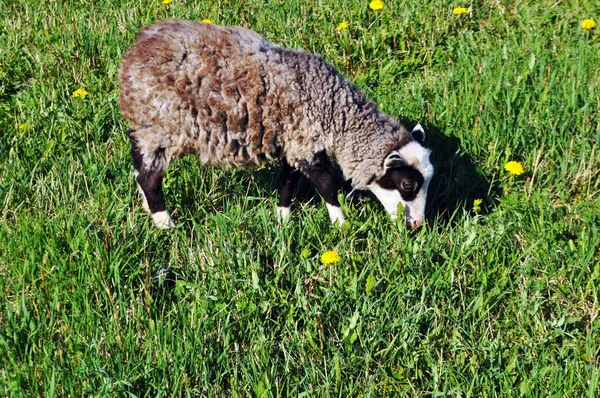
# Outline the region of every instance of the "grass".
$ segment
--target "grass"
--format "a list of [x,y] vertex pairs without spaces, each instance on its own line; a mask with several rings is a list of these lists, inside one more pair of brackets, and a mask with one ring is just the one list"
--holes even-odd
[[[84,1],[0,0],[0,342],[0,396],[320,396],[592,397],[600,395],[600,115],[600,42],[596,30],[581,29],[583,19],[600,17],[600,5],[594,1],[387,1],[383,12],[370,11],[367,1],[175,1]],[[215,23],[243,25],[282,45],[320,53],[369,94],[383,110],[409,123],[424,123],[437,172],[429,192],[428,225],[416,232],[392,224],[374,198],[354,196],[344,203],[351,223],[341,230],[330,225],[325,208],[306,183],[289,225],[275,223],[277,165],[256,171],[225,171],[201,167],[191,157],[174,164],[166,178],[166,198],[178,228],[158,231],[142,210],[133,179],[125,124],[118,109],[117,69],[122,55],[140,27],[165,18],[212,19]],[[511,177],[502,168],[508,160],[521,161],[526,173]],[[342,261],[324,266],[318,259],[326,250],[337,250]],[[458,6],[470,7],[470,12],[456,17],[451,11]],[[90,93],[84,98],[71,96],[80,87]],[[484,199],[479,212],[472,210],[476,198]],[[344,19],[350,23],[347,30],[335,30]]]

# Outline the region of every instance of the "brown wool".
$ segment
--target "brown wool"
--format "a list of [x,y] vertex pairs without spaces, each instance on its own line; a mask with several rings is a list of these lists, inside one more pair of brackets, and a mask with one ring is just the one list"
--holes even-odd
[[119,76],[121,89],[120,104],[124,117],[129,120],[142,155],[164,150],[166,163],[186,153],[196,154],[202,163],[226,168],[258,165],[265,161],[285,157],[289,164],[296,166],[303,161],[311,161],[317,153],[325,151],[331,160],[340,166],[346,178],[352,179],[354,187],[363,188],[376,176],[382,176],[384,159],[393,149],[401,147],[412,139],[406,129],[394,119],[380,112],[375,104],[367,100],[364,94],[318,55],[309,54],[303,50],[284,49],[243,28],[184,21],[167,21],[144,28],[137,34],[137,42],[127,52],[123,58]]

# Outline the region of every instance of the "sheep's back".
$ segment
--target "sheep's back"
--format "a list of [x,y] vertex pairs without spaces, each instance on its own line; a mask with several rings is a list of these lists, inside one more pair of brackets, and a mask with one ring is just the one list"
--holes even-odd
[[[167,149],[174,158],[183,153],[197,153],[202,163],[241,167],[278,156],[281,145],[279,133],[282,129],[281,92],[272,85],[273,77],[268,65],[280,57],[280,48],[252,32],[241,28],[230,28],[185,21],[171,21],[150,26],[141,30],[137,37],[137,43],[130,48],[123,58],[120,73],[121,94],[120,104],[124,117],[129,120],[139,141],[147,143],[146,152],[162,148]],[[285,108],[294,109],[287,103]]]

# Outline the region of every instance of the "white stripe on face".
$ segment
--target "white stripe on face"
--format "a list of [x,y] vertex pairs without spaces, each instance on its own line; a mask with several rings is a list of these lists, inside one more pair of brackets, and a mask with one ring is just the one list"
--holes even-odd
[[419,142],[413,141],[398,150],[398,152],[402,157],[405,164],[419,171],[422,175],[425,181],[430,180],[434,171],[429,158],[430,156],[430,150],[422,146]]
[[422,225],[424,220],[426,201],[427,196],[428,180],[423,185],[418,193],[414,199],[408,202],[402,201],[403,203],[407,224],[413,228]]
[[398,190],[391,190],[383,188],[376,183],[373,183],[367,187],[377,197],[389,214],[392,220],[396,220],[398,216],[397,213],[398,204],[402,201],[400,193]]

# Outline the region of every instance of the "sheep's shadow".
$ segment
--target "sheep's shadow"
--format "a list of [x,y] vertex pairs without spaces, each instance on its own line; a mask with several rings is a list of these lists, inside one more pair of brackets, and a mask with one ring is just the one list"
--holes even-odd
[[[499,187],[490,182],[468,154],[461,150],[461,143],[458,138],[444,134],[440,129],[433,125],[422,123],[426,133],[426,146],[431,149],[431,160],[435,171],[428,190],[427,212],[428,218],[434,218],[443,223],[448,222],[457,210],[472,211],[475,199],[482,199],[483,203],[480,207],[480,214],[485,214],[491,210],[494,200],[498,195]],[[418,122],[402,119],[401,122],[410,130]]]

